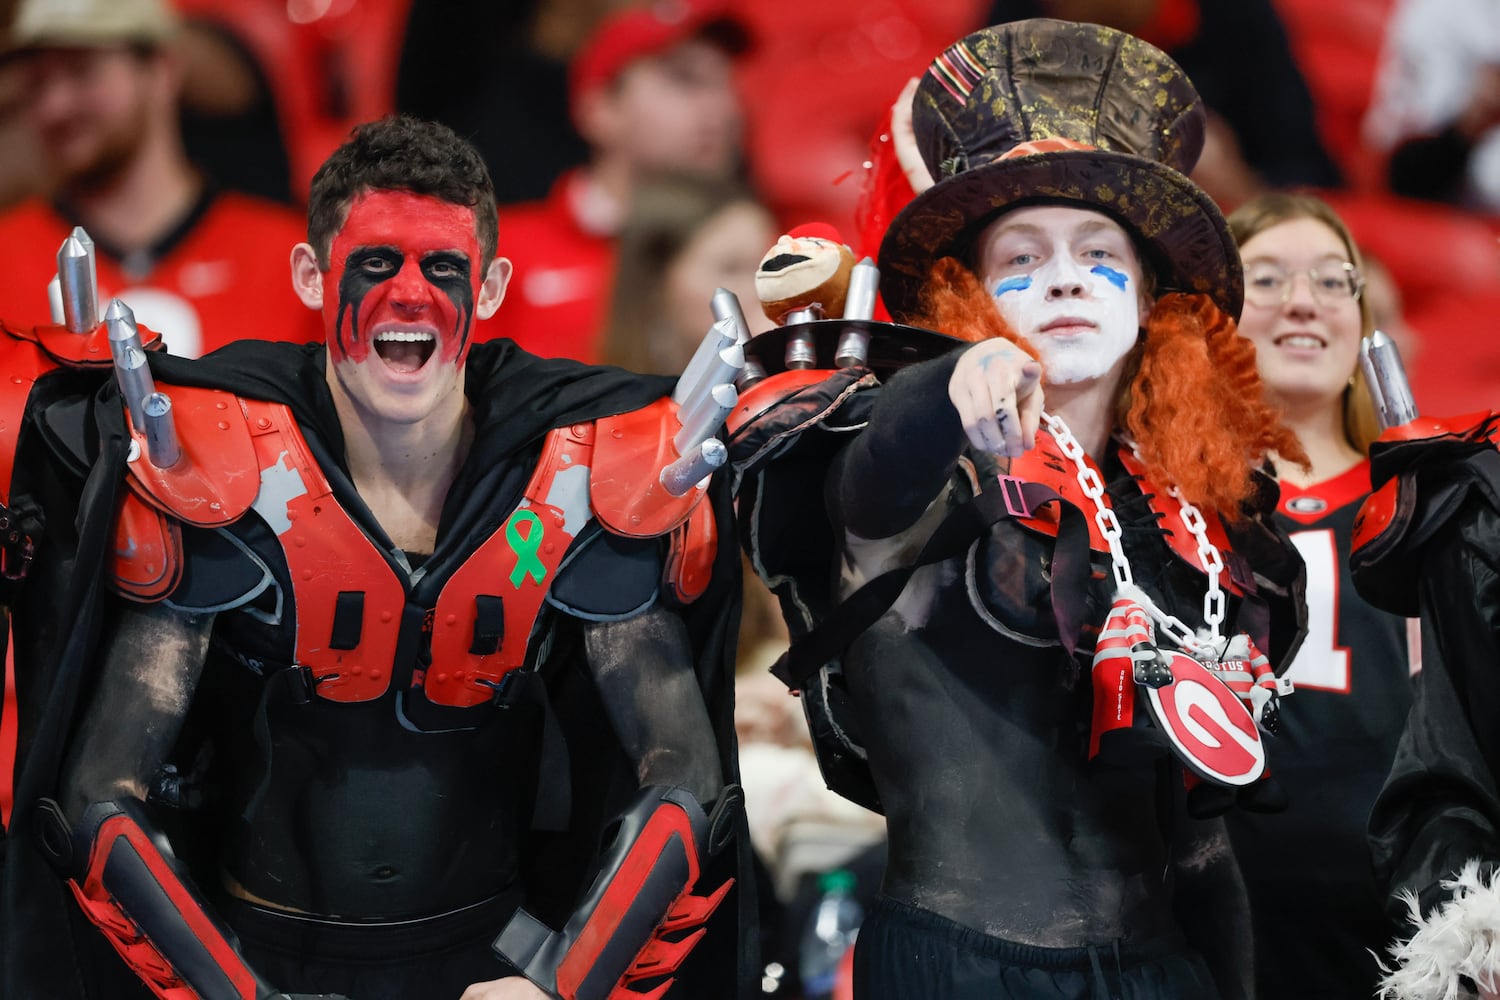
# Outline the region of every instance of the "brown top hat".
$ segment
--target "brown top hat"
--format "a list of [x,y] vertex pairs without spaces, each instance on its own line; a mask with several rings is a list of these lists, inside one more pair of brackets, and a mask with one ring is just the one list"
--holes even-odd
[[914,97],[913,120],[918,147],[936,184],[915,198],[890,225],[879,252],[883,299],[894,318],[909,319],[918,309],[920,291],[933,261],[945,255],[963,257],[980,228],[1003,210],[1030,203],[1076,203],[1112,216],[1136,236],[1157,279],[1157,290],[1207,293],[1229,316],[1239,316],[1244,281],[1236,246],[1219,209],[1186,175],[1196,162],[1204,141],[1205,115],[1200,97],[1183,71],[1163,52],[1132,36],[1103,26],[1036,18],[990,27],[965,37],[940,54],[923,77]]

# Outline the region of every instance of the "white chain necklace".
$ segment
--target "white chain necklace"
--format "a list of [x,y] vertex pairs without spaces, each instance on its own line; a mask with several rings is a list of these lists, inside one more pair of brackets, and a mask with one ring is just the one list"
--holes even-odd
[[1096,471],[1087,464],[1085,451],[1060,417],[1043,412],[1041,421],[1062,452],[1077,468],[1077,482],[1095,506],[1094,520],[1109,549],[1118,596],[1135,601],[1181,649],[1199,659],[1216,664],[1223,656],[1225,644],[1220,628],[1225,616],[1225,596],[1219,582],[1224,566],[1221,553],[1208,538],[1205,519],[1196,507],[1183,499],[1174,486],[1167,493],[1179,502],[1181,522],[1197,543],[1197,557],[1208,578],[1208,587],[1203,600],[1204,630],[1196,632],[1179,619],[1163,611],[1147,593],[1135,583],[1132,570],[1121,543],[1122,529],[1112,509],[1104,504],[1104,487]]

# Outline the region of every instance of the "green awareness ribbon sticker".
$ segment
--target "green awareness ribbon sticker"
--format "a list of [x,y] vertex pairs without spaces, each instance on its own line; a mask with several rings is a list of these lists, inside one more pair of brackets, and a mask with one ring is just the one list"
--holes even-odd
[[[544,524],[534,511],[519,508],[512,514],[505,527],[505,539],[518,559],[508,581],[518,590],[528,574],[536,584],[542,584],[547,574],[547,569],[537,556],[544,536]],[[531,525],[525,537],[521,534],[520,526],[523,522]]]

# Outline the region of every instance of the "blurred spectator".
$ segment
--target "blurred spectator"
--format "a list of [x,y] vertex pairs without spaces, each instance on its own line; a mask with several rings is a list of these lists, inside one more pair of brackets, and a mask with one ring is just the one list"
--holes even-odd
[[[304,201],[312,174],[357,124],[393,113],[397,60],[412,0],[172,0],[193,31],[187,37],[198,43],[187,51],[186,105],[189,112],[189,153],[203,152],[212,168],[238,155],[266,170],[290,171],[289,184],[293,200]],[[250,168],[233,165],[237,177]],[[269,142],[278,147],[268,150],[257,145]]]
[[1491,0],[1401,0],[1389,24],[1374,103],[1365,122],[1368,141],[1378,150],[1390,152],[1389,182],[1397,194],[1476,207],[1490,213],[1500,213],[1500,5]]
[[188,158],[224,187],[289,204],[301,199],[293,194],[289,156],[271,85],[261,62],[247,42],[230,26],[214,18],[188,15],[185,10],[190,4],[177,0],[177,9],[185,15],[175,46],[182,63],[181,117],[184,146]]
[[732,78],[732,60],[749,42],[744,26],[730,16],[718,0],[660,0],[648,6],[631,6],[604,21],[574,58],[568,71],[571,115],[591,149],[590,163],[559,178],[546,200],[501,211],[502,239],[515,266],[515,279],[497,316],[479,326],[479,339],[506,335],[534,353],[595,361],[614,264],[615,242],[638,184],[657,175],[686,172],[731,177],[739,167],[741,111]]
[[1274,0],[1275,9],[1286,31],[1293,55],[1310,89],[1324,148],[1333,156],[1343,175],[1346,190],[1385,191],[1384,163],[1370,151],[1363,138],[1363,123],[1372,99],[1382,44],[1395,0]]
[[1099,23],[1135,34],[1165,50],[1189,75],[1210,113],[1205,147],[1191,176],[1227,211],[1268,188],[1304,186],[1338,187],[1342,176],[1319,138],[1310,91],[1289,47],[1286,32],[1269,0],[996,0],[990,9],[990,24],[1041,16]]
[[[489,0],[412,0],[397,76],[395,101],[399,111],[443,122],[473,143],[487,162],[500,205],[540,199],[565,170],[587,163],[589,150],[568,113],[567,61],[608,8],[608,0],[523,0],[502,5]],[[514,156],[518,141],[524,142],[525,156]],[[454,31],[454,23],[465,25],[463,31]]]
[[752,333],[764,332],[773,325],[760,311],[753,280],[761,256],[776,240],[777,230],[770,214],[743,185],[724,179],[685,175],[648,183],[637,189],[620,235],[612,294],[601,349],[604,362],[654,374],[680,374],[714,320],[708,304],[716,288],[723,287],[737,295]]
[[321,339],[320,319],[300,305],[286,278],[286,252],[304,236],[301,216],[279,205],[219,190],[190,164],[184,153],[177,115],[182,66],[170,44],[178,23],[162,0],[27,0],[18,7],[7,59],[19,66],[24,78],[23,113],[38,142],[52,190],[50,200],[31,198],[0,216],[0,315],[13,324],[32,325],[49,321],[47,286],[55,271],[55,253],[76,224],[84,227],[95,242],[100,300],[120,296],[135,310],[138,320],[162,334],[171,352],[192,357],[240,337],[302,341]]
[[747,96],[748,158],[754,185],[784,227],[820,219],[847,235],[862,231],[853,218],[862,189],[857,176],[866,157],[869,140],[904,82],[926,70],[934,54],[981,23],[989,0],[864,0],[856,6],[845,3],[810,3],[800,0],[735,0],[735,8],[750,27],[756,45],[738,66],[742,92]]

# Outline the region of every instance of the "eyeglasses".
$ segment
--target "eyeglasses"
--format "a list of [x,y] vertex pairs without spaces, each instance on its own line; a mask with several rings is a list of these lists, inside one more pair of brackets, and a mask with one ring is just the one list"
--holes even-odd
[[1301,274],[1307,274],[1313,299],[1321,305],[1332,307],[1350,301],[1358,301],[1364,286],[1364,280],[1357,267],[1348,261],[1326,264],[1303,271],[1287,271],[1272,264],[1263,263],[1255,265],[1246,272],[1245,300],[1261,307],[1275,307],[1289,302],[1296,277]]

